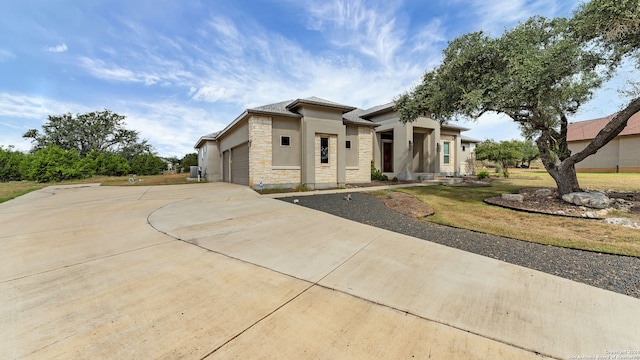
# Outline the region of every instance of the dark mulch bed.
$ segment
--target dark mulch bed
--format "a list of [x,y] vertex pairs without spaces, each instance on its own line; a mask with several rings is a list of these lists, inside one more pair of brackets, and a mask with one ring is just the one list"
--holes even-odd
[[289,203],[298,198],[299,205],[336,215],[344,218],[455,248],[537,270],[640,299],[640,258],[612,255],[543,245],[438,225],[403,215],[386,207],[381,200],[374,196],[358,193],[351,193],[351,201],[343,201],[345,194],[334,194],[281,198]]

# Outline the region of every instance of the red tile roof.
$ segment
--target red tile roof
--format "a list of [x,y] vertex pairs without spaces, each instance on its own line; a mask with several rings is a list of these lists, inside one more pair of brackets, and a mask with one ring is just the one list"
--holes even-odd
[[[616,113],[606,117],[597,119],[570,123],[568,126],[567,141],[573,141],[590,140],[594,138],[598,133],[617,113]],[[626,127],[623,130],[618,136],[631,135],[636,135],[640,134],[640,113],[635,113],[629,120]]]

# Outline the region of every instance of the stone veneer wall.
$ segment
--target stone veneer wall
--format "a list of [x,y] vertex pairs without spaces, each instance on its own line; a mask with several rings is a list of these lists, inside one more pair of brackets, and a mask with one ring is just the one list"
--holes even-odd
[[346,183],[371,183],[371,165],[373,146],[373,138],[370,127],[358,127],[358,164],[357,168],[351,167],[347,167],[346,172]]
[[261,181],[265,186],[274,185],[292,185],[300,183],[301,174],[300,167],[288,167],[284,166],[276,167],[273,166],[272,121],[271,117],[253,116],[249,120],[249,137],[250,141],[249,158],[250,173],[249,185],[253,187],[258,186]]
[[[315,139],[315,182],[316,186],[320,184],[336,186],[337,182],[337,137],[334,135],[324,135],[316,134]],[[320,153],[320,137],[329,137],[329,160],[328,164],[321,164]]]

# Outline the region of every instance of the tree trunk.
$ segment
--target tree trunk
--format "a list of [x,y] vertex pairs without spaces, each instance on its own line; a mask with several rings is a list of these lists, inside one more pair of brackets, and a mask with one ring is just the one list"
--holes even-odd
[[[566,148],[566,140],[567,134],[566,127],[562,128],[560,135],[558,139],[554,138],[550,129],[542,129],[541,135],[536,141],[538,147],[540,151],[540,157],[547,171],[552,177],[556,183],[559,197],[565,194],[573,192],[581,191],[576,175],[575,164],[583,160],[587,157],[595,153],[618,135],[626,126],[629,120],[632,116],[640,111],[640,98],[636,98],[628,104],[628,106],[611,119],[605,126],[583,150],[573,154],[568,153],[568,148]],[[552,155],[554,149],[553,144],[560,144],[556,150],[557,154],[561,161],[558,164]],[[566,120],[563,116],[563,126]]]
[[575,164],[571,160],[566,160],[562,162],[553,171],[549,171],[549,173],[552,177],[556,183],[558,194],[560,198],[564,195],[569,193],[582,191],[579,185],[575,168]]

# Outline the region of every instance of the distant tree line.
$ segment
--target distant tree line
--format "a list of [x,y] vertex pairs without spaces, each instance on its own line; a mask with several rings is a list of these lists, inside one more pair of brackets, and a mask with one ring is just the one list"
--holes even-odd
[[478,145],[475,150],[475,155],[477,160],[486,160],[495,162],[497,172],[501,172],[505,177],[509,177],[508,168],[522,166],[530,167],[531,162],[539,158],[540,154],[539,150],[535,144],[530,140],[523,141],[519,140],[513,140],[497,142],[493,140],[486,140]]
[[36,129],[29,129],[22,137],[32,139],[33,147],[28,155],[16,150],[11,146],[5,148],[0,145],[0,182],[27,180],[39,182],[50,182],[86,178],[96,175],[113,176],[121,176],[130,174],[145,175],[156,175],[167,169],[169,161],[175,166],[179,163],[184,163],[176,171],[181,171],[183,166],[190,166],[194,158],[197,165],[197,154],[189,154],[181,160],[176,158],[164,159],[156,155],[147,140],[139,141],[139,132],[125,128],[125,117],[107,110],[75,115],[69,114],[49,117],[41,132]]

